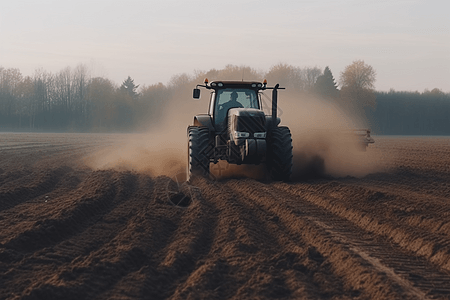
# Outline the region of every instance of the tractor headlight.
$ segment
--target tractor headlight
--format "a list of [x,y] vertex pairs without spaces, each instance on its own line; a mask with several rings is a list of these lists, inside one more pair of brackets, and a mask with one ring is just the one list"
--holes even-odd
[[256,132],[258,133],[254,133],[254,137],[257,138],[266,138],[266,132]]
[[247,138],[251,135],[247,132],[241,132],[235,131],[234,133],[234,137],[237,138]]

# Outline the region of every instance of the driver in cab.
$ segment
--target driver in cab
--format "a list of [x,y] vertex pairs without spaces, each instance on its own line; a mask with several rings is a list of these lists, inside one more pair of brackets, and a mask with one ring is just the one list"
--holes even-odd
[[222,104],[219,109],[222,113],[224,116],[230,108],[243,108],[243,105],[239,102],[237,101],[238,95],[236,91],[233,91],[230,96],[230,100],[229,101]]
[[230,95],[230,100],[220,105],[219,106],[217,122],[216,124],[220,124],[220,126],[225,126],[225,124],[222,124],[225,120],[229,109],[234,108],[242,108],[244,107],[241,103],[237,101],[238,95],[237,91],[233,91]]

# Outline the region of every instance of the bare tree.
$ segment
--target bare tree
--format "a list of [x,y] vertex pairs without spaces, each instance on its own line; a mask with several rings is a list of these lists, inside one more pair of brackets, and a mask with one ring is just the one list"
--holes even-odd
[[114,101],[115,97],[116,87],[113,82],[108,79],[103,78],[99,77],[94,77],[96,78],[91,79],[87,87],[87,99],[88,103],[90,103],[89,107],[90,117],[90,124],[94,129],[99,130],[105,130],[112,129],[117,112]]
[[141,89],[139,100],[139,109],[136,115],[138,122],[142,124],[144,123],[148,124],[152,122],[155,123],[161,119],[162,113],[164,106],[169,100],[171,94],[166,86],[160,82],[160,83],[148,86],[144,85]]
[[55,76],[48,72],[42,69],[36,69],[33,79],[34,83],[34,99],[30,103],[30,111],[31,115],[30,120],[30,130],[43,125],[48,119],[49,121],[50,114],[53,107],[55,96]]
[[317,67],[307,67],[302,70],[303,79],[304,85],[304,90],[307,91],[312,91],[318,78],[318,77],[322,75],[322,71]]
[[18,97],[18,87],[22,79],[22,75],[19,69],[12,68],[6,69],[1,68],[0,73],[0,105],[3,112],[8,118],[12,118],[15,112],[16,108],[15,106],[17,105],[16,101]]
[[300,91],[304,90],[305,86],[304,74],[301,68],[286,64],[281,64],[281,63],[271,67],[269,71],[265,75],[265,76],[269,83],[269,85],[273,85],[279,82],[281,86],[286,87],[294,91]]
[[27,76],[22,80],[18,86],[18,95],[16,113],[19,118],[18,128],[22,128],[22,121],[24,118],[30,120],[32,112],[30,108],[32,102],[34,97],[34,83],[31,77]]
[[85,127],[88,120],[88,108],[89,104],[87,95],[87,87],[89,80],[89,72],[87,67],[82,64],[78,64],[73,73],[72,79],[73,83],[72,85],[74,89],[75,109],[76,117],[78,124],[79,122],[79,127]]
[[376,105],[376,98],[374,90],[374,84],[376,76],[376,73],[372,66],[365,64],[363,60],[356,60],[351,65],[347,66],[341,74],[340,79],[342,85],[341,92],[341,99],[347,102],[355,104],[358,106],[363,107],[368,106],[374,108]]

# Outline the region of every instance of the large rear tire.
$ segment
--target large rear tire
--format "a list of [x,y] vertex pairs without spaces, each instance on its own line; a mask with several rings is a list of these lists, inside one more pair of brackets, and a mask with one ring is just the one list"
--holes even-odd
[[292,151],[292,142],[291,133],[288,127],[277,127],[269,132],[268,140],[267,157],[266,163],[268,172],[272,180],[279,181],[289,181],[292,170],[292,162],[293,158]]
[[199,176],[208,177],[210,172],[209,163],[210,165],[209,152],[209,131],[207,127],[188,126],[188,131],[188,167],[187,165],[188,180],[195,176]]

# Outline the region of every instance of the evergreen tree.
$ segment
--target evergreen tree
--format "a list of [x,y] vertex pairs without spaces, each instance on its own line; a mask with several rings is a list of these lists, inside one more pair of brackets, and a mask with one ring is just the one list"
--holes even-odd
[[314,87],[315,92],[325,97],[333,98],[337,98],[339,94],[339,90],[337,89],[337,85],[331,71],[328,66],[324,69],[324,74],[318,77]]
[[138,95],[138,94],[136,91],[136,89],[140,86],[134,84],[134,80],[129,76],[128,77],[122,84],[120,88],[120,92],[121,91],[126,94],[127,94],[134,99],[136,99]]

